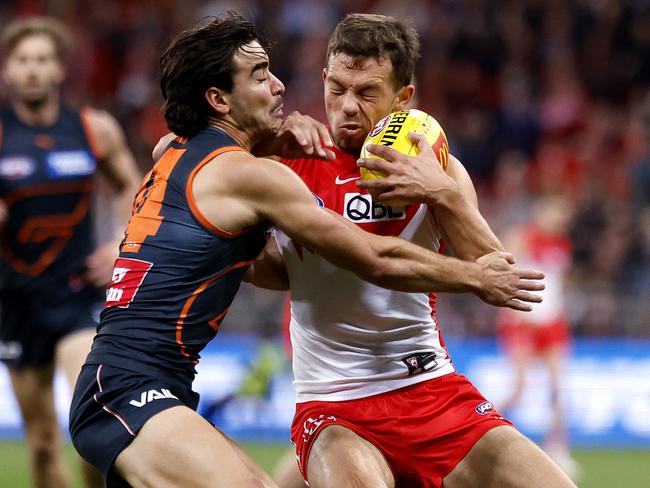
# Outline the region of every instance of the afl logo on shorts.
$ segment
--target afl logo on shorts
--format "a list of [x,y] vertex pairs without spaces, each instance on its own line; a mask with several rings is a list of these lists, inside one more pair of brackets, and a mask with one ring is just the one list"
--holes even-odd
[[391,119],[391,115],[388,115],[383,118],[379,120],[370,132],[368,137],[373,137],[377,135],[385,129],[388,125]]
[[489,401],[485,401],[477,406],[475,409],[476,412],[481,415],[485,415],[487,414],[495,411],[494,405],[490,402]]

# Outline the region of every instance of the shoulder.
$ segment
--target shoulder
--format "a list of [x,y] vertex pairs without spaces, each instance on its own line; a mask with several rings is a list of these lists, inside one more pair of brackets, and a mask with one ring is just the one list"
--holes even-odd
[[99,138],[104,137],[111,137],[117,134],[121,135],[122,131],[120,126],[115,117],[106,111],[90,107],[85,107],[79,111],[87,126],[88,130],[92,131],[95,136]]
[[228,178],[253,183],[267,179],[274,179],[280,177],[296,178],[297,177],[291,169],[281,162],[276,160],[264,157],[256,157],[244,150],[234,150],[220,155],[212,160],[217,164],[213,165]]
[[80,110],[80,115],[91,147],[98,157],[105,157],[118,146],[124,144],[124,135],[121,127],[115,117],[105,110],[96,109],[91,107],[85,107]]
[[299,180],[298,176],[289,168],[280,162],[266,158],[256,157],[244,150],[231,150],[217,155],[205,164],[197,175],[206,184],[225,193],[247,194],[251,196],[260,197],[264,193],[280,191],[290,185],[292,181]]

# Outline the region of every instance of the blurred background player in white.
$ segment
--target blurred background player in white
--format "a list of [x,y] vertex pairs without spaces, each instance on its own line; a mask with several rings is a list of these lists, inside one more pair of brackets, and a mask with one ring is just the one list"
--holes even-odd
[[[109,281],[121,234],[106,244],[96,246],[91,208],[95,193],[96,169],[101,172],[115,191],[112,195],[112,216],[119,225],[128,220],[132,200],[140,178],[121,129],[113,117],[106,112],[89,108],[77,110],[62,104],[60,91],[66,72],[64,64],[70,47],[70,34],[61,23],[52,18],[36,17],[15,21],[5,26],[2,34],[3,76],[9,95],[7,106],[0,111],[0,200],[2,235],[0,344],[23,421],[29,451],[34,486],[60,488],[68,486],[69,478],[61,453],[62,442],[55,409],[53,385],[55,369],[61,368],[71,389],[90,348],[104,297],[103,288]],[[104,486],[101,477],[89,464],[82,463],[87,486]]]
[[520,263],[544,269],[546,287],[542,294],[545,300],[534,307],[532,312],[524,314],[508,310],[500,311],[498,317],[498,332],[500,344],[513,364],[513,379],[512,390],[499,407],[507,415],[519,403],[527,385],[526,381],[529,368],[538,366],[538,358],[547,372],[551,412],[548,430],[543,441],[544,450],[575,480],[579,477],[580,468],[570,455],[562,397],[562,381],[566,359],[571,345],[570,325],[566,312],[566,285],[572,262],[572,245],[567,233],[573,214],[573,204],[567,197],[559,194],[543,195],[535,202],[529,224],[514,227],[506,234],[505,242],[509,249],[517,256]]

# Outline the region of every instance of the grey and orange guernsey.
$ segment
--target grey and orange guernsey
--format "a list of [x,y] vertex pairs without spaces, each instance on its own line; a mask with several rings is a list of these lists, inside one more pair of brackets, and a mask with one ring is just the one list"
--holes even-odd
[[79,111],[62,106],[55,121],[48,125],[32,126],[20,119],[11,106],[0,110],[0,201],[6,206],[7,215],[0,231],[0,358],[11,367],[37,366],[53,362],[55,344],[64,336],[78,330],[96,326],[96,315],[101,308],[102,290],[86,281],[86,259],[96,249],[92,213],[92,197],[94,177],[98,166],[92,135],[87,129],[86,109]]
[[77,380],[70,410],[70,430],[72,442],[80,455],[102,473],[109,488],[129,486],[113,468],[116,459],[151,418],[170,408],[181,406],[196,410],[200,396],[191,389],[201,351],[215,336],[239,287],[245,271],[266,244],[269,223],[264,222],[238,233],[229,233],[212,225],[199,211],[192,194],[192,184],[198,170],[222,153],[243,150],[225,132],[209,126],[188,140],[178,138],[170,144],[145,179],[135,199],[133,212],[121,245],[93,346]]
[[133,214],[125,232],[111,282],[106,293],[106,302],[92,350],[86,364],[103,364],[141,373],[166,372],[183,381],[192,380],[203,348],[214,338],[240,285],[244,273],[266,244],[269,224],[263,223],[239,233],[231,233],[215,227],[201,214],[194,201],[191,190],[193,180],[200,168],[222,153],[243,150],[224,131],[210,126],[190,139],[177,138],[169,146],[144,179],[144,184],[135,198]]

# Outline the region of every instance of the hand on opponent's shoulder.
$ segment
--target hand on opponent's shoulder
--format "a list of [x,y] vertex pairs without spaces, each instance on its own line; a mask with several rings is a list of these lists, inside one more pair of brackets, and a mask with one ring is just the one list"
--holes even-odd
[[327,126],[307,115],[294,111],[286,117],[278,131],[273,135],[261,141],[254,146],[251,152],[258,156],[276,156],[290,159],[299,158],[309,158],[331,160],[335,159],[335,153],[329,148],[333,147],[333,142]]

